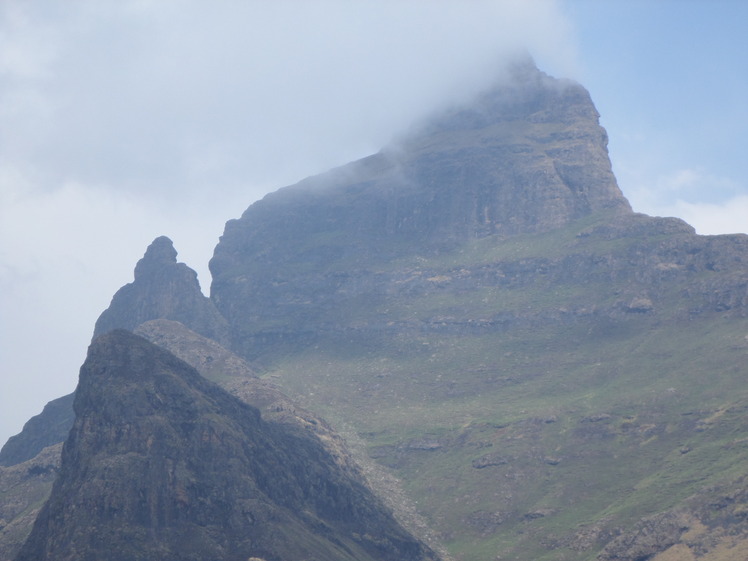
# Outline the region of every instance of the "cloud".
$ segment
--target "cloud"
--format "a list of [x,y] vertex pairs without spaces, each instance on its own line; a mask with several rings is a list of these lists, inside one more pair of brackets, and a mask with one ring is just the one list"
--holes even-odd
[[641,173],[634,181],[629,174],[627,196],[636,211],[658,216],[678,216],[694,226],[699,234],[714,234],[748,232],[748,222],[746,186],[735,179],[696,168],[680,168],[658,176],[650,183]]
[[28,132],[12,152],[32,167],[44,169],[50,183],[68,179],[144,192],[173,192],[177,185],[196,188],[217,176],[277,177],[279,168],[304,174],[311,163],[322,169],[378,149],[394,131],[433,106],[487,84],[505,55],[526,44],[547,62],[566,67],[572,65],[569,41],[556,2],[482,1],[355,1],[217,3],[207,12],[199,2],[80,2],[63,11],[52,1],[25,10],[20,2],[10,3],[5,24],[11,29],[5,41],[8,52],[18,54],[3,61],[5,99],[20,99],[4,124]]
[[719,203],[695,203],[679,200],[667,208],[663,209],[667,215],[680,217],[693,226],[699,234],[708,235],[731,233],[748,233],[748,195],[740,195]]
[[576,54],[569,24],[556,0],[355,0],[214,2],[208,11],[198,0],[81,0],[77,2],[9,0],[0,4],[0,274],[1,336],[0,443],[49,400],[72,390],[95,320],[118,287],[132,280],[132,269],[150,241],[162,233],[173,238],[181,260],[197,270],[204,290],[209,286],[207,263],[225,221],[238,216],[249,204],[271,190],[376,151],[394,135],[433,109],[459,100],[490,83],[508,55],[526,46],[545,70],[567,76],[574,71]]

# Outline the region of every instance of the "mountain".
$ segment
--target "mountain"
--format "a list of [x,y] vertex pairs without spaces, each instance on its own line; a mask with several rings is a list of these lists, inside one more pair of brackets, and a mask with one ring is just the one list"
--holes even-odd
[[191,366],[142,338],[120,329],[96,338],[81,371],[75,402],[76,420],[63,449],[59,478],[16,560],[143,559],[272,559],[366,560],[437,559],[402,529],[363,484],[342,469],[316,440],[285,430],[283,426],[262,420],[258,411],[201,377]]
[[94,329],[94,338],[113,329],[120,328],[132,330],[145,321],[162,318],[178,321],[197,332],[222,343],[227,337],[225,321],[209,299],[202,294],[197,278],[196,272],[183,263],[177,263],[177,253],[171,240],[163,235],[155,239],[147,249],[142,259],[137,263],[134,273],[134,281],[122,287],[114,296],[108,308],[99,316]]
[[0,466],[13,466],[34,458],[45,448],[63,442],[66,438],[74,418],[72,406],[74,394],[69,394],[48,403],[40,414],[33,417],[26,423],[20,433],[10,438],[0,450]]
[[[162,236],[155,239],[135,266],[133,282],[122,287],[114,296],[109,307],[98,317],[92,338],[116,328],[132,330],[145,322],[155,319],[165,319],[177,321],[197,332],[218,342],[228,338],[227,324],[211,301],[202,294],[196,272],[183,263],[177,263],[177,253],[170,238]],[[64,441],[73,422],[73,393],[48,403],[40,414],[29,420],[18,435],[12,436],[0,451],[0,466],[11,466],[34,457],[45,447]]]
[[[513,81],[487,92],[466,108],[454,108],[380,153],[272,193],[250,207],[239,220],[229,221],[210,265],[212,276],[211,297],[231,326],[234,346],[250,357],[264,352],[276,339],[296,341],[322,329],[338,329],[348,316],[363,307],[370,308],[384,297],[383,287],[404,281],[399,278],[381,279],[390,262],[399,258],[426,258],[458,250],[470,241],[550,231],[595,212],[608,212],[613,217],[631,210],[617,186],[607,155],[607,135],[598,123],[598,114],[587,92],[576,83],[551,79],[526,62],[515,67]],[[293,317],[293,333],[288,332],[288,318]],[[363,316],[359,320],[371,324],[372,318]]]
[[320,444],[335,471],[362,473],[408,529],[442,544],[454,560],[646,561],[738,559],[748,551],[747,466],[748,235],[700,236],[685,221],[635,214],[615,182],[607,152],[607,137],[588,93],[578,83],[551,78],[523,61],[486,93],[426,120],[377,154],[271,193],[227,224],[210,264],[213,280],[209,300],[202,296],[191,272],[178,284],[165,272],[179,269],[170,240],[160,239],[145,253],[152,272],[145,283],[139,262],[134,281],[103,315],[112,326],[133,329],[182,358],[240,398],[261,408],[262,422]]
[[[227,225],[211,262],[211,297],[230,325],[233,350],[264,368],[264,374],[306,407],[362,439],[369,455],[403,481],[408,494],[453,555],[460,559],[594,559],[598,554],[624,560],[643,558],[632,545],[627,558],[621,547],[646,519],[699,503],[675,531],[650,533],[649,557],[679,546],[698,559],[727,544],[687,545],[683,540],[718,515],[706,505],[728,504],[722,497],[740,494],[748,433],[741,419],[748,402],[745,380],[748,322],[748,236],[699,236],[684,221],[635,214],[615,184],[606,149],[606,136],[587,92],[579,84],[555,79],[522,65],[510,85],[500,84],[468,105],[447,111],[378,154],[267,195]],[[719,526],[725,534],[743,535],[745,522],[728,516],[734,523]]]

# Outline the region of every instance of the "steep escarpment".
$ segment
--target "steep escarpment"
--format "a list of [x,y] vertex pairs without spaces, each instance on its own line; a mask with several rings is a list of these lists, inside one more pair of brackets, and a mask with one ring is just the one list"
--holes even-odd
[[585,90],[575,83],[554,80],[525,66],[515,78],[466,105],[438,116],[381,153],[270,194],[227,225],[210,266],[214,276],[211,297],[231,325],[231,349],[260,366],[291,398],[359,437],[370,456],[404,481],[410,497],[453,554],[464,559],[592,559],[604,550],[619,556],[638,526],[662,519],[656,539],[645,541],[653,555],[679,545],[686,532],[668,531],[671,512],[694,509],[688,497],[709,495],[717,486],[733,494],[748,452],[743,443],[748,436],[741,416],[748,402],[744,383],[748,326],[748,235],[700,236],[682,220],[634,214],[616,186],[607,156],[605,134]]
[[[300,340],[323,323],[341,323],[350,312],[328,316],[329,308],[368,306],[383,283],[371,274],[395,258],[431,257],[458,249],[470,240],[546,232],[599,211],[615,215],[630,213],[630,208],[616,184],[607,154],[607,135],[598,122],[598,114],[586,90],[576,83],[552,79],[527,63],[515,67],[512,78],[468,104],[439,115],[397,143],[375,155],[270,194],[250,207],[239,220],[229,222],[213,257],[211,297],[231,325],[234,344],[244,352],[279,340]],[[285,333],[286,317],[294,317],[296,334]]]
[[[527,63],[515,67],[512,79],[477,97],[473,102],[438,115],[395,144],[377,154],[272,193],[248,208],[240,219],[229,221],[210,264],[214,279],[210,296],[231,326],[231,347],[249,359],[312,344],[322,336],[371,338],[374,333],[404,329],[504,325],[509,321],[526,323],[595,313],[607,317],[630,313],[671,312],[677,307],[695,313],[722,309],[744,314],[748,296],[745,236],[701,237],[683,221],[635,215],[617,186],[607,153],[607,137],[587,90],[574,82],[552,79]],[[528,289],[511,291],[512,298],[477,305],[496,287]],[[567,297],[552,301],[535,297],[547,286],[563,285]],[[424,298],[440,293],[445,306],[424,305]],[[461,309],[454,302],[471,301]]]
[[60,466],[60,455],[62,444],[58,443],[42,450],[31,459],[8,466],[0,466],[0,560],[9,561],[13,559],[25,541],[42,506],[48,497]]
[[76,420],[63,451],[59,477],[17,560],[58,560],[91,559],[129,560],[163,558],[196,559],[290,559],[361,560],[436,559],[425,547],[402,530],[365,486],[342,471],[317,440],[290,433],[280,425],[264,422],[257,411],[201,377],[194,369],[164,350],[128,332],[118,330],[94,340],[82,369],[75,402]]

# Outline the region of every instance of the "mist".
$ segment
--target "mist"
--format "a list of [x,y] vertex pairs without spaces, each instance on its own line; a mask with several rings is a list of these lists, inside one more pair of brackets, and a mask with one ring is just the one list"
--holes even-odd
[[573,77],[577,58],[568,23],[558,1],[419,1],[217,2],[206,11],[203,3],[141,0],[26,3],[12,0],[0,6],[0,273],[2,384],[0,388],[0,443],[16,432],[50,400],[73,391],[96,319],[119,287],[132,281],[133,267],[155,236],[171,237],[182,261],[197,270],[204,293],[209,287],[208,261],[226,220],[239,216],[249,204],[275,189],[373,152],[426,114],[467,97],[491,83],[507,60],[526,49],[547,72]]
[[131,281],[135,264],[156,236],[170,236],[182,261],[197,271],[204,293],[210,288],[207,264],[225,224],[266,193],[375,152],[428,115],[471,96],[492,83],[508,59],[529,51],[540,69],[556,77],[576,79],[589,89],[610,137],[611,160],[621,188],[637,212],[683,217],[702,234],[748,231],[748,194],[742,146],[748,126],[748,69],[745,64],[747,3],[739,2],[528,0],[412,0],[218,1],[207,10],[195,0],[76,0],[5,1],[0,6],[0,393],[0,445],[49,401],[72,391],[97,318],[118,288]]

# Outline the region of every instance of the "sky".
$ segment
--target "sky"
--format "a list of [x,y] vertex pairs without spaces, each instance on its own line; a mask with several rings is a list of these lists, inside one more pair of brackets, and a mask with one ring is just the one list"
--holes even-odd
[[208,5],[195,0],[4,0],[0,5],[0,446],[48,401],[73,391],[96,320],[118,288],[132,280],[133,268],[149,243],[160,234],[172,238],[181,260],[197,271],[204,293],[209,291],[208,261],[227,220],[238,217],[249,204],[280,187],[372,153],[430,112],[464,99],[488,86],[507,57],[527,48],[545,73],[578,80],[590,91],[610,138],[610,156],[621,188],[637,212],[683,218],[703,234],[748,232],[748,176],[744,168],[748,112],[748,2],[735,0],[219,0]]

